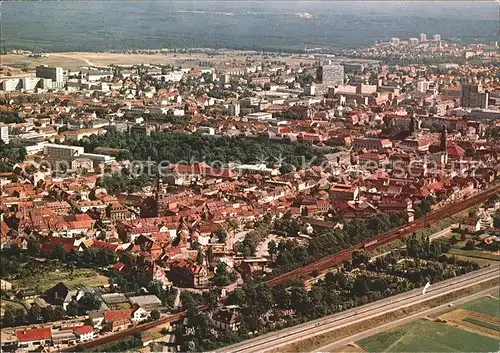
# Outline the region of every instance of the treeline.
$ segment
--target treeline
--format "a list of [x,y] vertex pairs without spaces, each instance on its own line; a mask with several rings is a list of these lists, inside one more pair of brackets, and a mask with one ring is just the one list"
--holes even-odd
[[[211,351],[225,345],[229,345],[252,337],[333,314],[423,286],[429,281],[433,283],[478,269],[479,265],[475,262],[458,260],[443,253],[447,248],[446,242],[431,243],[426,239],[412,237],[409,243],[414,258],[408,258],[406,251],[394,251],[386,256],[377,258],[375,262],[369,262],[370,256],[364,252],[354,252],[352,260],[345,263],[342,270],[328,273],[307,291],[302,281],[297,280],[275,287],[271,287],[265,283],[248,282],[231,293],[227,299],[226,305],[237,305],[241,308],[239,312],[240,326],[236,332],[227,331],[219,332],[213,330],[210,321],[210,314],[189,311],[185,325],[179,328],[176,334],[177,341],[185,351]],[[356,268],[368,269],[370,274],[357,274],[350,271]],[[433,259],[438,255],[437,262]],[[423,251],[413,251],[418,248]]]
[[98,136],[93,135],[79,141],[79,145],[84,147],[86,152],[92,152],[96,147],[105,146],[114,148],[127,149],[130,153],[127,157],[138,160],[167,161],[175,164],[181,161],[188,163],[199,161],[211,162],[218,161],[225,163],[231,162],[252,163],[266,162],[268,164],[276,164],[280,156],[287,163],[302,167],[302,161],[308,162],[314,160],[316,164],[320,163],[326,151],[315,148],[306,142],[272,141],[264,137],[249,138],[245,137],[232,137],[224,136],[216,137],[197,134],[188,134],[176,132],[154,132],[149,136],[142,134],[110,132],[104,135]]
[[[270,243],[269,251],[271,256],[276,255],[276,259],[273,265],[272,277],[296,269],[324,257],[331,255],[351,246],[358,244],[365,240],[369,239],[376,235],[398,227],[402,225],[406,222],[400,215],[394,214],[389,215],[382,213],[365,220],[352,220],[345,223],[343,229],[319,229],[315,230],[307,246],[295,239],[287,239],[278,244]],[[296,235],[300,227],[296,220],[286,215],[281,220],[275,220],[274,225],[275,231],[280,234]]]

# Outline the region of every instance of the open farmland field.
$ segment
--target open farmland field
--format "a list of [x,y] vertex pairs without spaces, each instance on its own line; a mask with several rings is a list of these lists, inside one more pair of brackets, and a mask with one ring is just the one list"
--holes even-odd
[[460,306],[461,308],[478,313],[488,315],[500,319],[500,301],[494,299],[490,297],[485,297]]
[[[112,64],[121,65],[148,64],[158,64],[188,67],[197,66],[199,61],[208,61],[218,65],[226,63],[232,65],[245,63],[247,55],[243,52],[228,52],[223,55],[210,56],[205,53],[195,53],[191,54],[181,53],[177,53],[134,54],[117,53],[101,52],[97,53],[89,52],[75,52],[51,53],[46,57],[30,57],[26,55],[9,54],[0,56],[0,61],[3,66],[15,68],[26,68],[29,70],[33,69],[38,65],[60,66],[66,69],[77,69],[78,67],[91,65],[100,66],[104,66]],[[285,61],[290,65],[297,66],[302,62],[314,62],[314,58],[296,56],[282,57],[264,57],[260,56],[251,56],[256,60],[280,60]]]
[[498,339],[492,338],[451,326],[445,323],[436,322],[423,320],[419,320],[395,330],[388,331],[360,341],[359,345],[368,352],[476,352],[492,352],[498,350],[499,343]]

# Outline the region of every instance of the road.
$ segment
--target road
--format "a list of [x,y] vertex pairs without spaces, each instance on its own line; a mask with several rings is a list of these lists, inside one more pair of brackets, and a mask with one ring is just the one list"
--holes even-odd
[[[430,213],[427,216],[412,222],[400,228],[385,233],[332,255],[326,257],[313,263],[273,278],[267,281],[269,285],[273,286],[281,284],[293,279],[303,277],[308,275],[315,270],[324,271],[338,265],[351,258],[354,251],[361,250],[371,251],[423,228],[428,224],[441,220],[483,202],[500,191],[500,184],[496,184],[462,201],[451,204]],[[148,329],[178,320],[184,317],[185,313],[183,312],[159,320],[139,325],[122,332],[119,332],[81,344],[82,348],[87,349],[98,347],[105,344],[122,339],[130,335],[148,330]],[[234,241],[235,242],[242,238],[249,231],[243,231],[235,234]]]
[[448,280],[431,285],[426,294],[422,295],[422,289],[417,289],[358,307],[339,313],[289,328],[285,329],[248,340],[219,350],[218,352],[237,353],[244,353],[263,352],[281,347],[296,342],[346,326],[372,318],[435,298],[476,284],[494,279],[499,277],[498,266],[490,267]]
[[[391,322],[353,335],[322,347],[315,350],[310,353],[329,352],[344,347],[347,345],[361,340],[375,335],[382,332],[401,326],[415,320],[439,313],[449,308],[449,303],[441,305]],[[453,301],[453,305],[460,305],[475,299],[487,296],[489,294],[494,291],[498,291],[500,288],[497,286]]]

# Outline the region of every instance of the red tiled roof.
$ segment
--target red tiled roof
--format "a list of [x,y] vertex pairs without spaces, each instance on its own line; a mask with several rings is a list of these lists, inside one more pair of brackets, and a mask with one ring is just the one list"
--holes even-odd
[[16,333],[16,337],[17,335],[18,342],[29,342],[43,340],[47,340],[51,339],[51,329],[49,328],[36,328],[38,329],[22,330],[18,330]]
[[83,325],[85,326],[76,327],[78,328],[74,329],[74,333],[79,334],[77,335],[87,334],[93,331],[93,327],[89,325]]
[[113,244],[108,242],[95,240],[90,247],[95,248],[101,248],[109,250],[114,252],[120,246],[117,244]]
[[115,310],[105,311],[104,313],[104,317],[106,321],[123,321],[130,318],[133,312],[133,309],[125,309],[121,310]]

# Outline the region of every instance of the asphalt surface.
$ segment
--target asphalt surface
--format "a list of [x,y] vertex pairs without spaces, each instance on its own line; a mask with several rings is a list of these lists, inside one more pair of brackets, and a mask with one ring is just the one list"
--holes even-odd
[[[368,330],[352,335],[349,337],[324,346],[313,351],[310,353],[329,352],[341,348],[360,340],[373,336],[377,334],[406,324],[412,321],[423,318],[427,316],[437,314],[451,308],[448,303],[446,303],[437,307],[414,314]],[[455,305],[460,305],[472,300],[487,296],[489,294],[500,289],[498,286],[455,300],[456,301],[451,302]]]
[[274,349],[343,327],[349,325],[382,315],[383,314],[420,303],[483,282],[488,281],[492,279],[499,278],[499,268],[495,266],[492,266],[461,276],[431,285],[424,296],[422,293],[422,288],[414,290],[351,309],[306,323],[261,336],[230,346],[218,350],[218,352],[245,353],[263,352]]

